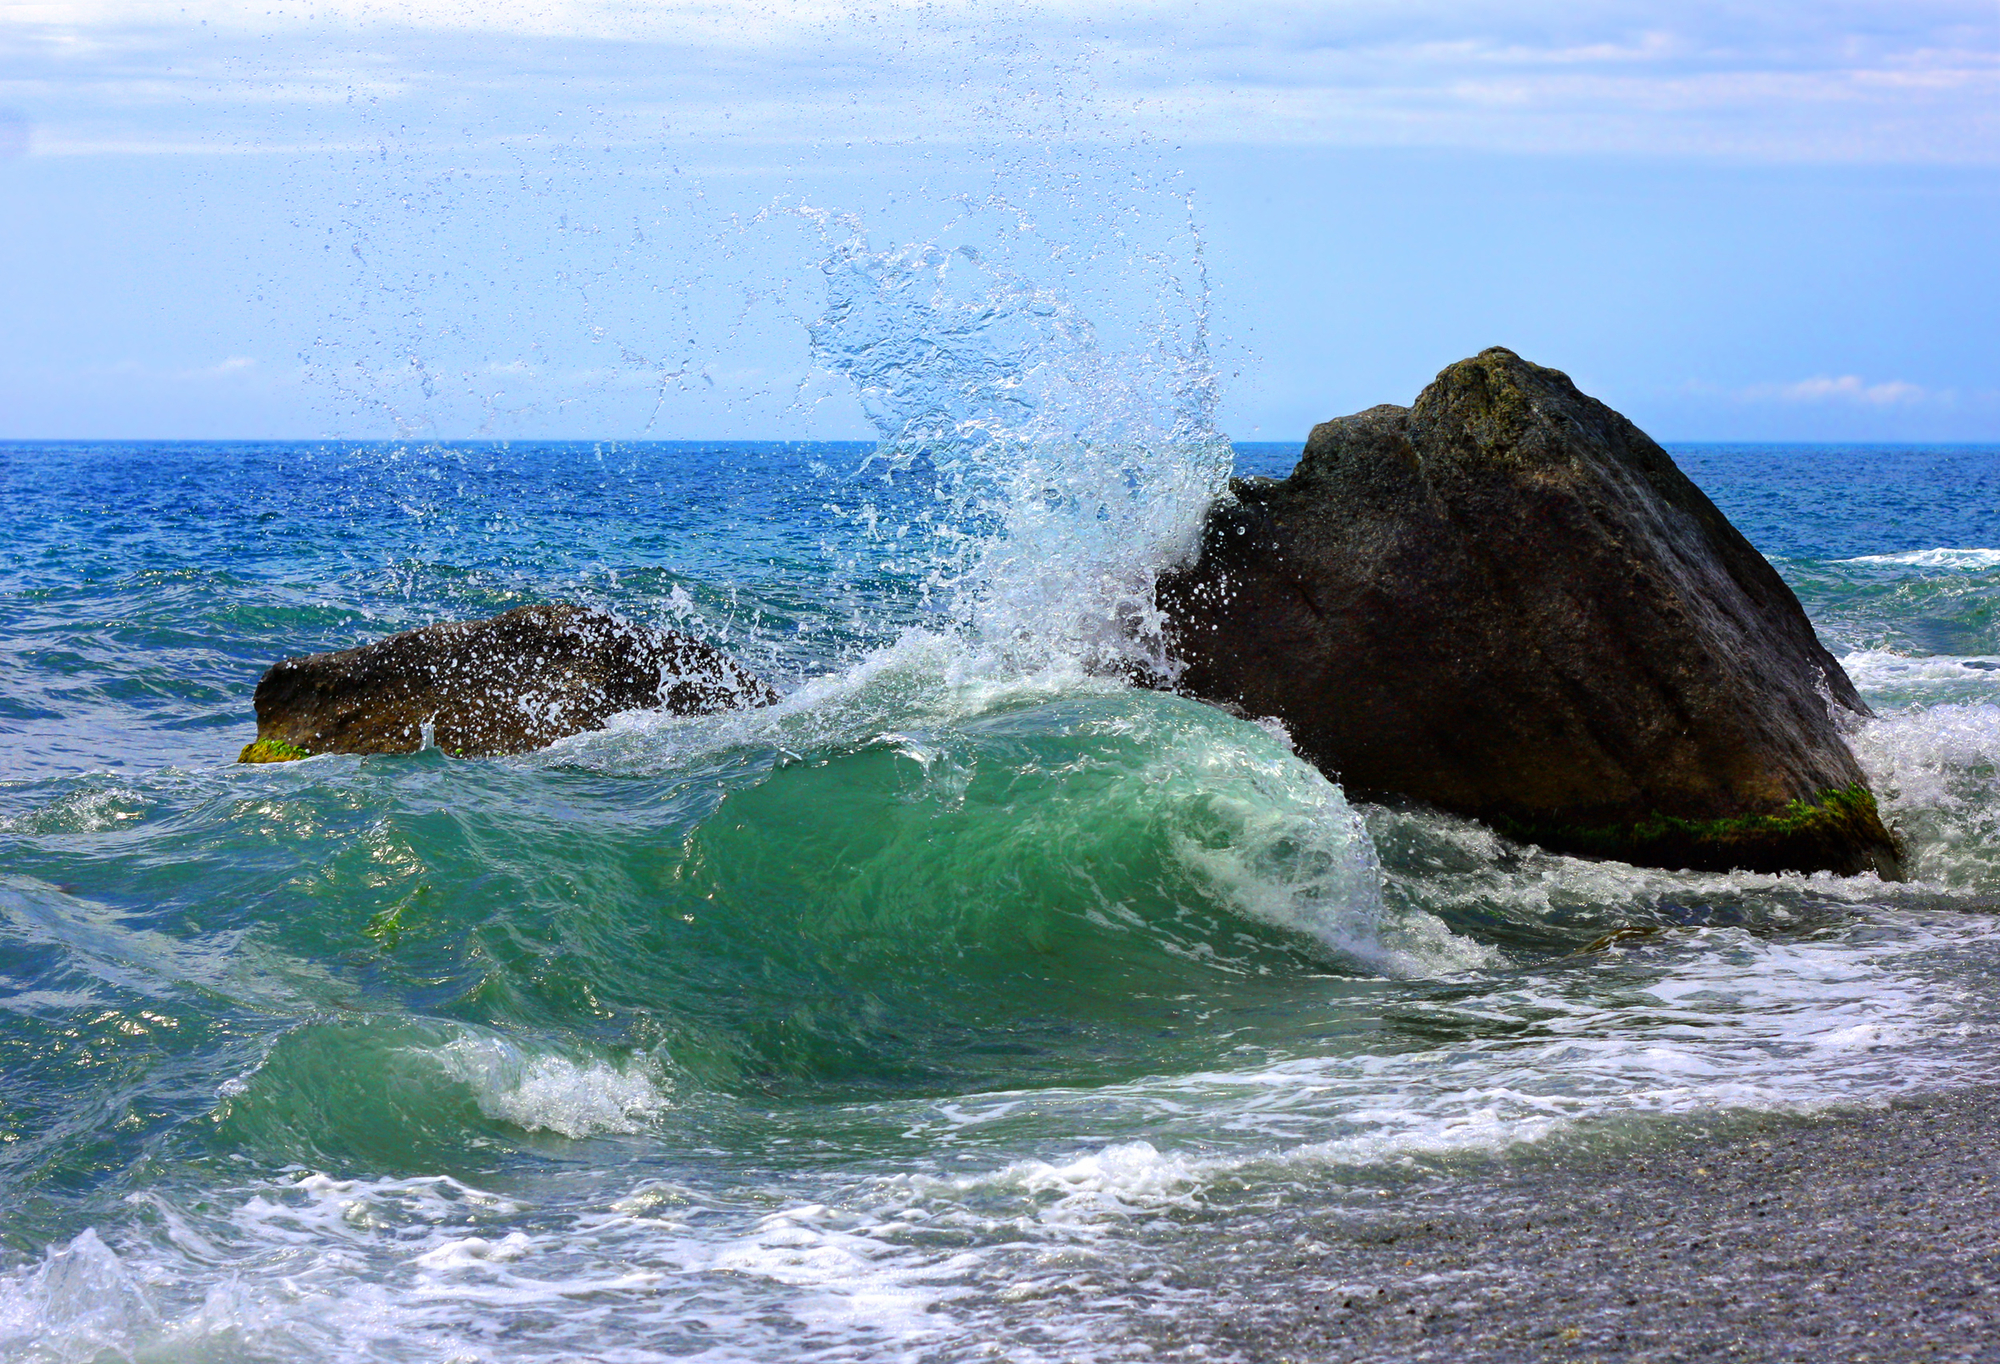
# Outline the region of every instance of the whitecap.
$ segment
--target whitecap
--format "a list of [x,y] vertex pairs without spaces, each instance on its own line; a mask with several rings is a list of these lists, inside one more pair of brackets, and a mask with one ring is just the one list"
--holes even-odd
[[477,1105],[486,1116],[532,1131],[550,1131],[569,1138],[641,1132],[668,1104],[663,1087],[636,1062],[621,1069],[596,1058],[582,1064],[560,1055],[534,1054],[498,1036],[472,1035],[452,1040],[436,1052],[448,1074],[472,1087]]
[[1907,655],[1879,650],[1861,650],[1844,656],[1838,661],[1859,690],[1868,692],[1900,687],[1974,684],[2000,685],[2000,657],[1985,655],[1970,656],[1948,655]]
[[1925,550],[1858,556],[1835,562],[1855,564],[1878,564],[1977,571],[2000,566],[2000,549],[1939,547]]

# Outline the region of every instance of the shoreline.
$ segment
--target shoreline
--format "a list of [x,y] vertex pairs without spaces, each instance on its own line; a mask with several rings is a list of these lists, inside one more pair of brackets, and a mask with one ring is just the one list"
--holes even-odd
[[1370,1217],[1298,1210],[1257,1243],[1217,1254],[1216,1316],[1198,1326],[1184,1320],[1160,1333],[1170,1355],[1259,1361],[1586,1360],[1999,1361],[2000,1349],[2000,1085],[1897,1099],[1880,1109],[1718,1116],[1692,1131],[1663,1127],[1612,1152],[1558,1142],[1394,1189],[1394,1206]]

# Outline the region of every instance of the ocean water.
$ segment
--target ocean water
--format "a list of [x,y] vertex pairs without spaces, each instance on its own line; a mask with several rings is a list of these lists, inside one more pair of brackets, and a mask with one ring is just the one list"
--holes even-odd
[[[1285,473],[1297,447],[1222,443],[1199,395],[1102,430],[968,427],[894,391],[911,358],[847,344],[832,325],[819,340],[883,409],[881,444],[18,444],[0,450],[0,1358],[25,1361],[1092,1360],[1201,1357],[1246,1263],[1282,1265],[1300,1226],[1381,1208],[1414,1182],[1462,1180],[1550,1142],[1629,1146],[1748,1109],[1826,1110],[2000,1077],[2000,448],[1675,447],[1676,458],[1782,571],[1875,710],[1852,740],[1911,856],[1912,879],[1680,874],[1552,856],[1441,814],[1359,804],[1293,754],[1281,729],[1114,681],[1121,660],[1160,657],[1149,576],[1180,552],[1227,473]],[[637,714],[522,758],[349,757],[238,767],[256,678],[276,658],[551,598],[586,602],[715,640],[781,689],[777,707],[692,720]],[[1277,1311],[1305,1312],[1328,1285],[1301,1276]]]

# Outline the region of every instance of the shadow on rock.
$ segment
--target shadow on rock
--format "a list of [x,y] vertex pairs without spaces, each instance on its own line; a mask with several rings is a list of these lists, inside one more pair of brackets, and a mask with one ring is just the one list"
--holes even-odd
[[1840,728],[1867,708],[1779,575],[1652,439],[1560,374],[1498,347],[1445,369],[1409,408],[1386,405],[1316,426],[1290,478],[1241,480],[1209,517],[1198,562],[1161,579],[1159,596],[1186,693],[1285,723],[1300,751],[1356,794],[1413,797],[1556,850],[1674,868],[1901,873],[1900,858]]

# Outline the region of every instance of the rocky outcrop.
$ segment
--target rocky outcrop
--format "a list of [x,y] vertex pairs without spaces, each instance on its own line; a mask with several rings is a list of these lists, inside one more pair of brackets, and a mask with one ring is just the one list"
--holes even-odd
[[431,745],[456,756],[491,756],[527,752],[571,734],[601,727],[613,713],[646,708],[692,715],[773,702],[772,690],[711,645],[675,634],[637,627],[602,612],[560,603],[520,607],[488,620],[428,626],[360,647],[285,659],[266,672],[254,694],[259,739],[244,749],[241,762],[281,761],[324,753],[401,753]]
[[1865,715],[1864,704],[1778,574],[1651,438],[1561,375],[1497,347],[1445,369],[1410,408],[1383,406],[1315,427],[1294,473],[1285,480],[1242,480],[1210,516],[1198,562],[1163,579],[1158,592],[1185,692],[1285,722],[1298,749],[1356,794],[1415,798],[1555,849],[1666,867],[1900,873],[1899,857],[1840,729],[1839,713]]

